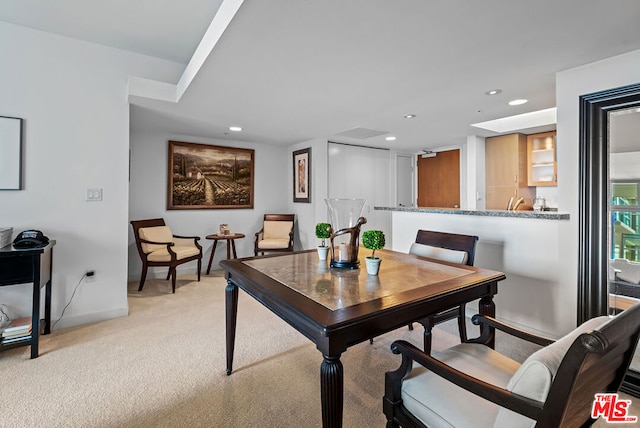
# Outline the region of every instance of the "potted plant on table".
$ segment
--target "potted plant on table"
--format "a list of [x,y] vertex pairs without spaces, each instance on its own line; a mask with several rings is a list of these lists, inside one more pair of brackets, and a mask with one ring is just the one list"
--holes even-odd
[[316,223],[316,229],[315,233],[317,238],[321,239],[321,245],[317,246],[318,255],[320,260],[326,260],[329,248],[325,243],[325,239],[330,238],[330,233],[331,225],[327,223]]
[[368,274],[377,276],[381,259],[375,256],[375,251],[384,248],[385,242],[385,237],[384,232],[377,230],[369,230],[362,233],[362,245],[366,248],[372,250],[371,256],[366,257],[365,260]]

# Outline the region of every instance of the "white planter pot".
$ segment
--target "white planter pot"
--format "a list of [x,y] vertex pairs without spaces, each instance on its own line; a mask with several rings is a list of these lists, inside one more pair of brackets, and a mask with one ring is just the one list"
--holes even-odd
[[317,248],[319,259],[320,260],[327,260],[328,250],[329,252],[329,247],[325,247],[319,246]]
[[377,258],[366,257],[365,259],[367,271],[369,275],[377,275],[379,270],[380,262],[381,264],[381,259],[376,257]]

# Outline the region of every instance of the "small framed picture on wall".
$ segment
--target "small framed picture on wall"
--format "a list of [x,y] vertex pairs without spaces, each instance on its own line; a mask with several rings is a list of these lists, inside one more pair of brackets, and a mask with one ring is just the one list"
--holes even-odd
[[311,179],[310,173],[311,171],[311,148],[307,148],[293,152],[293,202],[311,203],[311,191],[310,193]]

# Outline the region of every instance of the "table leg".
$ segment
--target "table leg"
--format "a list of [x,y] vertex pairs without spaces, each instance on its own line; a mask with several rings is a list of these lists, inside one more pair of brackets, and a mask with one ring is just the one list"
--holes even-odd
[[234,259],[237,259],[237,256],[235,244],[235,240],[233,239],[231,239],[231,243],[233,254]]
[[344,386],[343,383],[343,367],[339,356],[330,357],[325,355],[321,367],[321,392],[323,428],[337,428],[342,427]]
[[212,262],[214,258],[216,248],[218,240],[214,240],[213,242],[212,251],[210,257],[206,274],[209,275],[211,268]]
[[230,255],[231,245],[230,241],[232,240],[227,239],[226,248],[227,246],[227,260],[230,259]]
[[[492,317],[495,317],[495,304],[493,301],[493,296],[483,296],[479,302],[479,310],[480,314]],[[492,348],[495,348],[495,328],[481,325],[481,330],[480,332],[482,336],[484,328],[489,328],[489,336],[490,338],[486,344]]]
[[39,354],[40,317],[40,296],[41,292],[40,283],[40,255],[34,255],[32,258],[33,280],[32,310],[31,343],[31,358],[37,358]]
[[47,283],[45,287],[45,318],[44,329],[43,334],[50,334],[51,328],[51,300],[52,296],[51,293],[52,291],[51,278]]
[[238,298],[238,287],[228,278],[225,291],[226,299],[225,303],[226,307],[226,347],[227,369],[227,375],[231,375],[232,369],[235,339],[237,314]]

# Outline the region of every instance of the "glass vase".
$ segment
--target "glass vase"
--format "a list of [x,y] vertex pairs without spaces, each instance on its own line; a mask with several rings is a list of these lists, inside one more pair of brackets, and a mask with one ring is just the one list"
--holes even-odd
[[366,218],[362,217],[361,214],[366,201],[363,199],[325,199],[329,212],[331,222],[330,235],[330,244],[331,258],[330,267],[334,268],[351,269],[355,269],[359,268],[358,252],[359,244],[360,227],[366,223]]

